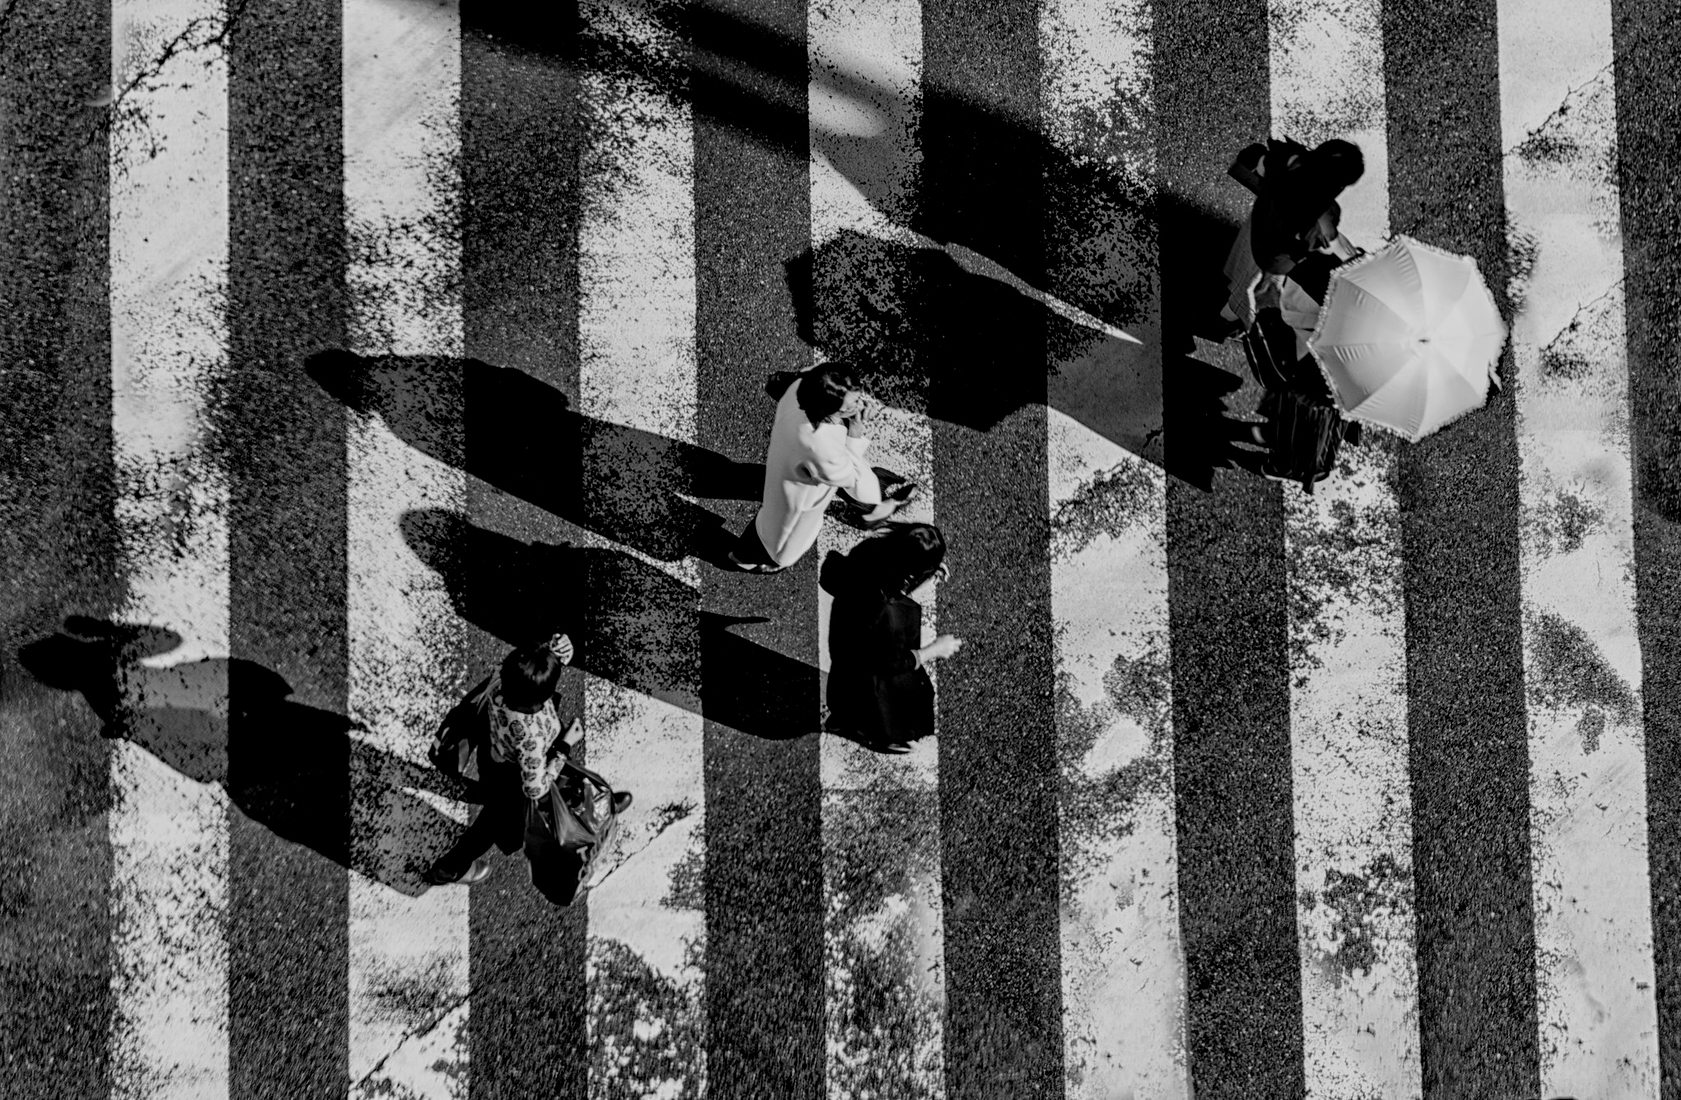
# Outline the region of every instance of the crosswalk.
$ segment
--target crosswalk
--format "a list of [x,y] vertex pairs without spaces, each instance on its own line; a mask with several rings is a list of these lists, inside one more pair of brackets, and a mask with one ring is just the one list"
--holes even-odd
[[[1414,923],[1410,893],[1413,867],[1410,806],[1393,793],[1406,789],[1408,764],[1406,662],[1399,510],[1394,484],[1396,448],[1375,440],[1347,455],[1347,469],[1310,499],[1285,494],[1291,685],[1291,754],[1303,1018],[1303,1060],[1309,1095],[1420,1096]],[[1338,20],[1308,4],[1269,6],[1273,128],[1311,143],[1343,135],[1362,146],[1367,176],[1343,200],[1343,231],[1359,243],[1383,241],[1390,226],[1380,4],[1353,7]],[[1352,586],[1333,583],[1336,576],[1359,577]]]
[[[4,893],[3,1075],[16,1097],[616,1097],[1681,1099],[1676,729],[1674,395],[1674,143],[1649,137],[1681,99],[1669,65],[1681,20],[1629,0],[1147,5],[1113,0],[585,0],[554,25],[485,0],[57,1],[52,17],[0,15],[0,238],[5,591],[0,723],[18,761],[0,815],[17,889]],[[1241,354],[1197,326],[1246,194],[1222,174],[1233,150],[1265,133],[1360,142],[1368,173],[1343,199],[1345,233],[1368,248],[1399,231],[1475,255],[1511,320],[1513,337],[1490,405],[1417,446],[1370,434],[1311,497],[1209,461],[1203,414],[1254,404]],[[886,409],[871,456],[924,488],[910,515],[946,531],[953,576],[928,603],[925,628],[967,640],[936,672],[938,736],[895,758],[818,735],[829,608],[819,565],[862,537],[836,522],[807,561],[771,579],[719,570],[720,550],[751,515],[769,412],[765,376],[840,356],[863,362]],[[556,628],[580,643],[563,692],[587,723],[586,759],[637,794],[613,867],[586,905],[560,913],[533,897],[515,856],[473,889],[426,889],[417,875],[469,813],[424,766],[435,718],[505,646]],[[120,673],[78,617],[156,628]],[[332,822],[333,843],[299,842],[298,810]],[[272,742],[291,721],[301,763],[297,780]]]

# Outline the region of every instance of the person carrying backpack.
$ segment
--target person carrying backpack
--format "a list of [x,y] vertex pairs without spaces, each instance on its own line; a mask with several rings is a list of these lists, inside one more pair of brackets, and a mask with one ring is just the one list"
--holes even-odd
[[[576,719],[564,728],[554,699],[564,666],[572,661],[573,645],[565,634],[555,634],[545,643],[514,649],[503,661],[499,670],[452,712],[434,748],[434,762],[459,775],[459,768],[443,764],[439,755],[455,721],[467,727],[446,749],[460,748],[477,763],[476,789],[484,804],[481,811],[459,840],[424,871],[421,878],[430,885],[473,884],[489,876],[488,852],[494,845],[509,853],[524,845],[529,806],[546,799],[559,779],[563,796],[570,785],[562,776],[570,748],[582,738],[582,723]],[[630,792],[618,792],[612,797],[611,813],[622,813],[633,802]]]

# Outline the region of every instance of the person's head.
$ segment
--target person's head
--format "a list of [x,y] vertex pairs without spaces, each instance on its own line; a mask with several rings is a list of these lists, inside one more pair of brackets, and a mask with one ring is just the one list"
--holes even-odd
[[796,401],[813,425],[819,424],[835,416],[845,416],[855,411],[862,400],[854,374],[845,364],[836,362],[823,365],[801,375],[799,379]]
[[530,712],[538,710],[553,696],[562,675],[563,663],[546,645],[537,644],[513,650],[502,662],[500,677],[503,703],[511,709]]
[[880,580],[884,590],[909,593],[927,581],[941,566],[947,547],[939,529],[931,524],[914,523],[894,526],[882,539],[881,567]]
[[1364,173],[1364,161],[1362,152],[1356,144],[1342,139],[1330,139],[1317,146],[1308,156],[1309,167],[1333,193],[1339,192],[1359,180]]

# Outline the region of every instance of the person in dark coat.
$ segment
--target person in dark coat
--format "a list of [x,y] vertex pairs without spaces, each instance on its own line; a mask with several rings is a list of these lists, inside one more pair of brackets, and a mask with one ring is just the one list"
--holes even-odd
[[827,683],[828,730],[854,739],[881,753],[905,753],[912,742],[934,733],[934,688],[926,670],[933,661],[953,656],[962,646],[961,639],[943,633],[927,646],[921,644],[922,608],[912,594],[948,574],[942,563],[946,547],[939,529],[925,523],[893,526],[886,533],[861,543],[849,556],[832,555],[823,579],[834,597],[829,626],[830,670]]
[[1364,169],[1363,155],[1357,145],[1341,139],[1330,139],[1310,151],[1295,141],[1271,141],[1265,146],[1251,146],[1240,155],[1232,173],[1257,192],[1252,210],[1250,243],[1255,263],[1267,274],[1286,275],[1305,258],[1328,247],[1337,237],[1335,199],[1362,176]]

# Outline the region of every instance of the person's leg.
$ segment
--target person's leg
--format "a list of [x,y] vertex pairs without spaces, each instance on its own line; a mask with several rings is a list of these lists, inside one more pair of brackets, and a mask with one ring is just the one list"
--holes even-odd
[[424,880],[435,885],[454,883],[464,880],[477,881],[489,868],[479,868],[480,859],[494,846],[503,817],[500,806],[486,805],[453,846],[435,860],[422,876]]
[[752,572],[775,572],[783,568],[774,559],[766,548],[757,531],[757,514],[749,521],[728,553],[729,561],[742,570]]
[[489,862],[483,858],[498,841],[517,826],[516,817],[523,819],[523,797],[520,786],[521,780],[517,765],[496,761],[482,749],[479,755],[481,782],[487,793],[484,805],[462,836],[423,873],[423,880],[434,885],[462,882],[470,884],[484,878],[489,873]]

